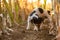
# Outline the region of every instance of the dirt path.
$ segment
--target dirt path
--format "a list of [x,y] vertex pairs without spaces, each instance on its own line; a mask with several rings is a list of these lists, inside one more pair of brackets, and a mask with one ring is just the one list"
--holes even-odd
[[28,30],[24,29],[27,27],[23,26],[20,26],[22,27],[15,27],[11,28],[15,31],[11,32],[10,31],[10,35],[4,34],[0,37],[0,40],[54,40],[52,39],[56,36],[50,35],[49,35],[47,30],[38,31]]

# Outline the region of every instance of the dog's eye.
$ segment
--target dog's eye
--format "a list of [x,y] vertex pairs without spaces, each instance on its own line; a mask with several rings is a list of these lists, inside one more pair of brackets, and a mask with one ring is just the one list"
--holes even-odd
[[50,15],[50,11],[47,11],[49,15]]

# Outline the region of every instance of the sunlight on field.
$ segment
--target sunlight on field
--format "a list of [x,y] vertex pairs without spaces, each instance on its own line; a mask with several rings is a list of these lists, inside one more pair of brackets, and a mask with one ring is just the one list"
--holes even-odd
[[47,0],[46,3],[46,10],[51,10],[52,8],[52,1],[51,0]]
[[27,0],[29,3],[36,2],[39,0]]
[[43,4],[44,4],[44,0],[40,0],[40,3]]
[[9,0],[6,0],[7,3],[9,3]]
[[[22,8],[28,8],[30,10],[34,9],[33,8],[37,8],[39,6],[40,8],[40,5],[43,9],[45,7],[46,10],[51,10],[52,8],[52,4],[51,0],[46,0],[46,5],[44,1],[45,0],[39,0],[39,3],[38,0],[18,0],[19,6]],[[11,0],[12,7],[14,8],[14,0]],[[7,3],[9,3],[9,0],[6,0]],[[15,1],[16,1],[17,0],[15,0]],[[26,7],[26,5],[27,5],[27,6]],[[32,7],[32,6],[33,6],[34,7]]]

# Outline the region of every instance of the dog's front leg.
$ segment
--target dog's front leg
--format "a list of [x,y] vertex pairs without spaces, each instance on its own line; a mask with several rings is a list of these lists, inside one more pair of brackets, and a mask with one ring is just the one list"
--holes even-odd
[[38,29],[37,25],[34,24],[34,30],[37,31],[38,31]]
[[27,29],[26,27],[27,30],[30,29],[30,19],[31,21],[30,17],[28,17],[27,24]]

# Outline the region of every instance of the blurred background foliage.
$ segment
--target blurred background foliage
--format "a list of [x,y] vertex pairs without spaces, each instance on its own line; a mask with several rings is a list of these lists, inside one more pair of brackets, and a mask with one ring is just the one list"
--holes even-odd
[[21,23],[21,21],[25,21],[27,18],[27,17],[34,8],[41,7],[47,10],[52,10],[52,1],[50,0],[1,0],[0,7],[1,5],[0,9],[2,14],[7,15],[8,13],[10,17],[13,24],[14,21],[18,23]]

